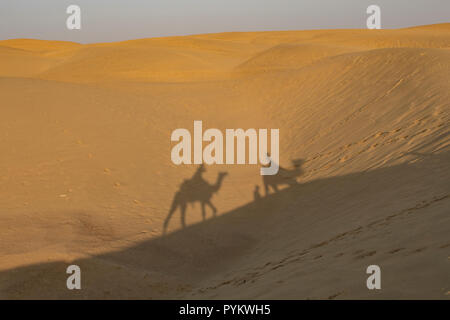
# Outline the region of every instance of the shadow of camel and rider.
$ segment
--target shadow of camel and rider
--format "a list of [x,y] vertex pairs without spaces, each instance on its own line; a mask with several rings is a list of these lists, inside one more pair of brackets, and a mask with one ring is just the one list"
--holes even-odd
[[171,218],[177,209],[180,208],[181,225],[184,229],[186,226],[186,213],[187,205],[190,203],[200,202],[202,211],[202,217],[204,221],[206,218],[206,206],[211,207],[214,217],[217,213],[217,208],[212,204],[211,199],[214,194],[218,192],[224,179],[229,174],[226,172],[219,172],[216,182],[212,184],[205,180],[202,175],[206,170],[203,164],[199,167],[191,179],[185,179],[180,186],[179,190],[175,194],[168,215],[165,220],[163,228],[163,233],[166,233],[169,222]]
[[[293,168],[291,169],[284,168],[280,166],[277,174],[273,175],[262,175],[265,193],[265,197],[269,195],[271,188],[275,193],[279,192],[279,187],[286,185],[290,187],[294,186],[298,184],[297,178],[303,174],[304,172],[301,166],[303,165],[304,161],[303,159],[296,159],[291,161]],[[271,159],[267,167],[269,167],[273,164]],[[254,190],[256,191],[258,188]],[[256,199],[256,193],[255,196]]]
[[[86,279],[85,290],[68,290],[64,284],[67,279],[67,260],[56,257],[50,261],[33,262],[25,265],[11,266],[0,271],[0,299],[116,299],[127,297],[142,297],[154,299],[186,299],[211,297],[215,293],[217,298],[229,299],[240,294],[245,287],[254,288],[251,281],[242,284],[238,276],[239,285],[228,285],[229,291],[201,291],[203,281],[216,277],[224,270],[238,269],[245,260],[249,267],[259,267],[267,262],[278,261],[267,258],[268,246],[277,253],[280,261],[286,257],[292,257],[293,247],[300,243],[299,252],[324,247],[323,242],[333,238],[339,241],[358,241],[358,246],[371,245],[363,233],[346,232],[366,227],[370,230],[383,232],[391,226],[373,222],[389,220],[404,225],[406,221],[415,222],[420,217],[435,212],[445,219],[450,199],[448,184],[450,173],[450,151],[444,151],[436,154],[412,153],[402,156],[402,163],[340,175],[309,179],[289,188],[284,188],[265,197],[256,196],[258,201],[250,200],[220,214],[217,218],[194,224],[167,234],[137,241],[126,247],[93,254],[86,254],[70,262],[95,274]],[[444,220],[431,219],[432,224],[425,224],[426,232],[417,232],[420,242],[429,243],[429,229],[445,233]],[[76,216],[96,217],[96,212],[75,211],[69,214]],[[357,194],[362,206],[368,210],[358,210],[353,201],[342,201],[342,199],[352,200]],[[351,259],[353,269],[364,265],[366,260]],[[98,245],[99,237],[84,238],[87,244]],[[438,267],[436,275],[445,279],[447,269]],[[398,241],[411,242],[407,234],[398,233]],[[316,274],[318,281],[328,274],[328,268]],[[402,206],[393,198],[389,198],[392,194],[402,195]],[[395,212],[404,213],[399,220],[389,218]],[[430,251],[430,263],[437,261],[435,255],[438,251]],[[429,289],[440,293],[440,282]],[[311,261],[300,259],[298,267],[306,265]],[[340,276],[346,281],[352,277],[344,272]],[[442,262],[447,260],[446,251],[442,249]],[[335,293],[331,287],[324,297]],[[413,275],[421,279],[421,269]],[[380,205],[379,198],[389,200]],[[274,264],[268,264],[267,270],[273,268]],[[430,205],[424,205],[423,200],[429,201]],[[416,188],[411,189],[411,183],[415,184]],[[302,277],[297,280],[301,286]],[[406,211],[402,208],[415,208]],[[439,245],[448,243],[443,240]],[[403,220],[410,216],[412,220]],[[366,224],[360,224],[367,218]],[[308,298],[307,294],[300,297]],[[219,278],[220,282],[227,280]]]
[[[191,179],[185,179],[181,184],[178,191],[175,194],[168,214],[164,222],[163,229],[163,235],[167,232],[168,225],[173,215],[179,207],[180,211],[180,216],[182,229],[186,227],[186,211],[189,203],[193,204],[200,201],[203,221],[206,219],[206,207],[208,206],[212,211],[214,218],[217,213],[217,209],[211,201],[213,195],[217,193],[221,187],[224,179],[229,174],[226,172],[219,172],[216,182],[212,184],[205,180],[202,175],[206,170],[203,164],[198,167]],[[279,192],[279,187],[284,185],[293,186],[298,184],[297,179],[303,172],[301,167],[303,160],[299,159],[292,161],[293,169],[288,169],[280,167],[277,174],[271,176],[267,175],[263,176],[263,183],[265,190],[265,196],[269,195],[269,187],[275,192]],[[259,191],[259,186],[255,186],[254,195],[255,201],[261,198]],[[269,162],[268,167],[272,164]]]

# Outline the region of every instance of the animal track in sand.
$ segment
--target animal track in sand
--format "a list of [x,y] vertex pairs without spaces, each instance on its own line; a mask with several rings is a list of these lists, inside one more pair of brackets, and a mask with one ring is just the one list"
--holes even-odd
[[416,249],[411,252],[413,253],[418,253],[423,251],[427,249],[427,247],[423,247]]
[[399,249],[394,249],[388,252],[391,254],[392,254],[396,253],[405,249],[406,248],[397,248]]
[[357,258],[355,259],[364,259],[364,258],[372,256],[376,254],[376,253],[375,249],[374,251],[370,251],[359,255],[355,257]]
[[[327,161],[320,168],[310,170],[313,172],[324,169],[328,169],[337,164],[350,160],[356,156],[375,150],[377,148],[382,147],[397,142],[406,141],[410,144],[413,143],[413,138],[422,135],[428,136],[446,124],[446,120],[444,118],[434,119],[427,116],[414,120],[403,126],[391,131],[380,131],[366,137],[358,141],[349,143],[325,153],[319,153],[305,160],[305,164],[307,162],[341,154],[342,152],[346,152],[336,160]],[[411,133],[400,136],[401,132],[405,132],[406,130],[419,125],[429,125],[432,123],[437,123],[434,125],[414,133]],[[355,151],[354,148],[365,144],[374,139],[377,141],[372,142],[370,146],[366,147],[359,151]]]
[[[253,268],[254,272],[247,272],[244,276],[235,278],[221,282],[215,286],[199,289],[202,294],[208,290],[212,290],[227,285],[241,285],[247,282],[254,283],[260,277],[275,270],[286,267],[293,263],[297,263],[305,259],[310,252],[314,249],[322,248],[345,239],[354,238],[364,231],[375,229],[388,225],[397,219],[410,214],[418,212],[418,210],[427,207],[436,202],[444,200],[450,197],[450,194],[442,196],[435,196],[429,200],[424,200],[418,203],[413,207],[407,208],[386,217],[348,231],[339,234],[329,239],[312,245],[307,249],[291,252],[288,256],[276,261],[270,261],[261,266]],[[352,254],[357,255],[354,259],[359,260],[373,256],[378,252],[375,250],[364,252],[364,250],[357,250]],[[397,248],[388,252],[394,254],[406,248]],[[412,253],[417,253],[426,249],[426,247],[414,250]],[[314,260],[324,257],[323,255],[318,255],[311,259]],[[345,253],[339,253],[334,256],[335,258],[343,256]],[[443,248],[450,246],[450,243],[440,246]]]
[[327,299],[332,300],[341,295],[345,293],[344,291],[340,292],[339,292],[332,295],[327,298]]

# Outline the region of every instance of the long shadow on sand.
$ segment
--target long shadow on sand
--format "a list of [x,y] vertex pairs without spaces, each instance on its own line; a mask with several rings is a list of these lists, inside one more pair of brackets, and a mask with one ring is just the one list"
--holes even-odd
[[[236,262],[249,256],[276,240],[277,246],[269,248],[282,256],[286,242],[299,239],[298,230],[302,227],[314,228],[317,223],[326,223],[332,219],[334,226],[328,234],[319,235],[324,239],[332,238],[340,230],[357,226],[359,221],[342,219],[342,225],[336,222],[336,215],[352,211],[352,201],[359,201],[358,208],[373,207],[375,202],[395,202],[390,196],[394,190],[403,190],[404,197],[409,197],[414,201],[438,195],[448,195],[449,165],[449,152],[437,155],[418,155],[416,161],[379,169],[311,181],[294,185],[242,206],[216,217],[160,237],[154,238],[121,250],[106,253],[70,262],[65,261],[30,265],[0,272],[0,298],[171,298],[182,297],[203,280],[219,272],[225,272]],[[69,291],[66,287],[66,267],[74,263],[82,268],[82,290]],[[314,245],[314,240],[302,239],[299,246],[306,248]],[[381,217],[367,217],[364,212],[357,212],[356,216],[369,220]],[[415,194],[408,194],[411,183],[417,186]],[[422,195],[416,194],[419,189],[424,190]],[[375,197],[378,201],[364,202]],[[259,256],[264,260],[264,252]],[[310,225],[304,226],[307,220]]]
[[191,203],[200,202],[202,211],[203,222],[206,218],[206,206],[212,209],[214,218],[216,216],[217,210],[211,201],[212,196],[220,190],[223,180],[229,174],[226,172],[220,172],[215,183],[211,184],[204,179],[202,175],[206,170],[204,165],[200,165],[191,179],[184,180],[179,189],[175,194],[168,215],[164,221],[163,232],[165,235],[169,223],[173,215],[179,207],[180,211],[181,223],[182,228],[186,227],[185,217],[188,204]]

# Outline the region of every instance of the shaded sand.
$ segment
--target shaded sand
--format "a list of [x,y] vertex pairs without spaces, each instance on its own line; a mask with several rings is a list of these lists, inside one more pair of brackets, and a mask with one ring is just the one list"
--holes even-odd
[[[450,87],[450,23],[396,30],[338,30],[230,33],[134,40],[124,42],[82,45],[75,43],[21,39],[0,41],[0,230],[0,298],[186,298],[351,299],[450,298],[450,137],[449,133]],[[280,163],[299,183],[266,196],[257,165],[235,166],[207,166],[204,178],[213,185],[221,171],[229,172],[212,201],[219,213],[215,219],[207,206],[207,221],[203,221],[199,203],[187,207],[187,228],[181,229],[179,211],[171,218],[167,235],[162,235],[162,228],[178,186],[195,173],[196,166],[175,166],[170,159],[170,133],[177,128],[192,128],[194,120],[202,120],[204,128],[280,128]],[[65,289],[67,265],[78,264],[82,271],[82,291],[75,292]],[[375,263],[382,269],[382,291],[366,290],[366,268]],[[261,198],[254,200],[254,186],[258,185]],[[295,159],[302,167],[293,167]]]

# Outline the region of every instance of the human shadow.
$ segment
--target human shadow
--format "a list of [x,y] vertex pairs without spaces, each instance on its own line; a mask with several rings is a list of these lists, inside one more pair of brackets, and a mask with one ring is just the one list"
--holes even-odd
[[253,192],[253,196],[254,202],[257,202],[261,200],[261,195],[259,191],[259,186],[257,185],[255,185],[255,188]]
[[166,233],[170,220],[178,208],[180,208],[181,227],[186,228],[186,213],[187,205],[190,203],[200,202],[202,211],[202,217],[204,221],[206,218],[206,205],[210,207],[213,212],[213,216],[216,216],[217,208],[212,204],[211,199],[214,194],[218,192],[221,187],[223,180],[228,174],[227,172],[219,172],[216,182],[212,185],[204,179],[202,175],[206,170],[203,164],[201,164],[191,179],[185,179],[180,186],[179,190],[175,194],[168,214],[164,222],[163,229],[163,234]]
[[[268,189],[272,189],[275,193],[279,191],[279,186],[287,185],[291,187],[298,184],[297,178],[303,174],[303,170],[301,167],[305,161],[302,159],[295,159],[291,161],[294,168],[290,169],[284,168],[280,166],[277,174],[273,175],[262,175],[265,192],[265,196],[269,196],[270,190]],[[271,167],[271,161],[267,166]]]

